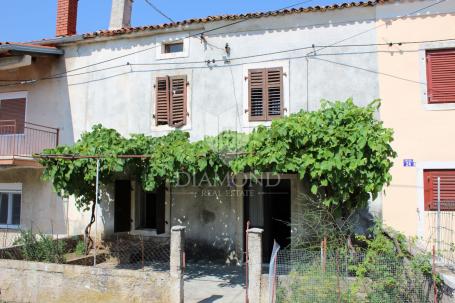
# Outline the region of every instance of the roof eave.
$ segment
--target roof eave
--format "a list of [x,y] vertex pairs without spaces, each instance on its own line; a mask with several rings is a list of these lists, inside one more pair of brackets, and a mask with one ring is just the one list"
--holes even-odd
[[28,45],[8,43],[9,44],[0,44],[0,53],[5,52],[15,55],[19,54],[21,55],[44,56],[60,56],[64,54],[64,50],[56,48],[50,47],[41,47],[32,45]]

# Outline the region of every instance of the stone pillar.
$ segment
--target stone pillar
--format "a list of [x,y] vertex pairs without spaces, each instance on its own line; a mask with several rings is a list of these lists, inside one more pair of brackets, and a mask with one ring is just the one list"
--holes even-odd
[[263,229],[256,228],[252,228],[247,230],[248,236],[248,298],[250,303],[256,303],[260,302],[261,286],[262,262],[262,237]]
[[171,229],[170,259],[170,303],[184,303],[184,282],[183,278],[184,270],[184,252],[185,228],[187,227],[181,226],[173,226]]

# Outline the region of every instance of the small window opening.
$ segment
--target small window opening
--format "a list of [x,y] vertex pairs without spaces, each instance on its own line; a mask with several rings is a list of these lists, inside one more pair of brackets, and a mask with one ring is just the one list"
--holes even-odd
[[164,53],[176,53],[183,52],[183,43],[181,40],[180,42],[172,43],[168,43],[164,45]]

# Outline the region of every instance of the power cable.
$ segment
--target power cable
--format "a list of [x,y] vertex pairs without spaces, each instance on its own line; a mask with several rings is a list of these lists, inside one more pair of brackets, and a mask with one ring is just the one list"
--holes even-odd
[[167,15],[157,7],[157,6],[150,2],[150,0],[144,0],[146,4],[148,4],[150,6],[157,12],[162,16],[168,20],[173,23],[175,23],[175,21]]
[[[71,72],[91,67],[110,62],[127,57],[140,53],[155,49],[160,45],[154,45],[154,46],[135,51],[118,56],[103,60],[90,64],[69,70],[62,73],[58,73],[50,76],[35,80],[35,81],[46,80],[55,76],[71,73]],[[227,24],[207,30],[199,32],[194,34],[190,34],[187,38],[195,37],[199,37],[206,33],[211,32],[231,26],[250,20],[251,18],[246,17],[245,19],[242,19],[232,23]],[[281,11],[295,6],[310,2],[315,0],[305,0],[307,1],[302,1],[285,7],[277,10],[277,11]],[[256,17],[259,18],[261,17]]]
[[[373,30],[375,30],[387,24],[385,21],[384,23],[358,33],[343,39],[337,41],[325,47],[322,47],[318,49],[308,53],[307,55],[309,55],[312,53],[316,54],[315,53],[324,49],[330,46],[333,46],[346,41],[354,38],[364,34]],[[448,0],[439,0],[439,1],[423,7],[417,10],[411,12],[403,16],[404,17],[409,17],[422,11],[429,8],[440,4]]]

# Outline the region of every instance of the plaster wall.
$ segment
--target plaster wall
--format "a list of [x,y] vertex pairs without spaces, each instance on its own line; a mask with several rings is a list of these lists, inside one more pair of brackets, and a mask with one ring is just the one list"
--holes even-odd
[[[418,16],[396,19],[390,17],[398,15],[404,15],[408,12],[414,11],[433,2],[410,1],[400,5],[396,4],[377,6],[377,43],[415,41],[419,43],[379,47],[378,55],[379,77],[379,90],[382,101],[380,116],[386,127],[394,128],[394,138],[393,147],[398,154],[391,172],[393,177],[392,183],[385,190],[383,197],[383,218],[385,223],[411,236],[429,237],[430,229],[426,218],[430,215],[423,208],[423,168],[455,168],[455,143],[452,139],[455,135],[455,106],[428,107],[427,98],[425,50],[438,48],[455,47],[454,41],[438,42],[424,42],[430,40],[453,39],[453,28],[455,28],[455,8],[451,0],[421,11]],[[403,167],[403,159],[413,159],[416,163],[415,167]]]
[[[67,204],[53,192],[49,183],[45,182],[40,179],[41,169],[11,169],[7,170],[0,170],[0,183],[22,183],[21,215],[20,220],[20,229],[31,229],[36,232],[50,233],[62,235],[67,235],[68,231],[67,210]],[[19,233],[18,229],[11,228],[0,230],[0,247],[9,246]]]
[[[350,39],[350,43],[373,43],[377,39],[374,30],[374,8],[354,8],[353,9],[292,15],[249,20],[239,24],[210,32],[206,35],[207,45],[197,38],[185,38],[186,52],[181,56],[166,59],[160,56],[162,42],[171,41],[226,24],[222,22],[204,24],[187,32],[172,32],[144,35],[126,35],[117,39],[95,39],[65,47],[65,68],[69,70],[120,56],[125,57],[81,70],[81,74],[68,77],[69,106],[74,130],[74,138],[78,138],[81,132],[88,130],[96,123],[115,128],[123,134],[139,133],[161,135],[169,131],[170,127],[154,125],[155,92],[154,86],[157,76],[174,75],[187,75],[189,112],[188,124],[181,129],[190,131],[192,140],[200,139],[207,135],[214,135],[223,130],[248,131],[258,124],[248,122],[245,104],[247,82],[244,78],[248,68],[272,66],[282,66],[286,69],[284,99],[288,105],[286,114],[303,110],[318,109],[321,99],[340,100],[353,97],[357,104],[366,104],[378,97],[377,78],[374,74],[358,76],[358,71],[347,69],[343,66],[319,60],[323,59],[348,64],[356,63],[371,68],[377,68],[376,55],[368,52],[374,47],[365,48],[363,53],[354,56],[349,54],[352,48],[346,47],[324,49],[315,53],[319,56],[308,59],[303,57],[314,50],[311,46],[327,45],[362,31],[367,31],[362,37]],[[302,49],[290,52],[239,59],[243,57],[298,48]],[[224,48],[227,42],[232,52],[227,56]],[[203,62],[211,59],[222,60],[209,64]]]

